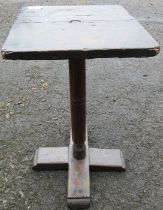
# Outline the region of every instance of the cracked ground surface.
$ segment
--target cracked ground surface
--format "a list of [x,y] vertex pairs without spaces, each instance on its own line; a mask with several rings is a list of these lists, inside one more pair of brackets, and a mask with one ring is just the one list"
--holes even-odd
[[[133,59],[95,59],[87,61],[87,120],[89,136],[89,143],[91,147],[110,148],[120,148],[124,152],[127,164],[127,171],[123,173],[107,172],[103,173],[91,172],[91,210],[163,210],[163,176],[162,169],[163,163],[161,157],[163,153],[163,57],[162,50],[158,56],[151,58]],[[31,168],[33,156],[36,149],[41,146],[67,146],[69,141],[69,126],[70,122],[69,103],[69,92],[68,69],[67,61],[17,61],[3,60],[0,56],[0,209],[15,210],[66,210],[67,176],[67,171],[43,172],[33,172]],[[130,14],[137,18],[159,43],[162,48],[163,42],[163,0],[137,0],[133,1],[125,0],[87,0],[52,0],[0,0],[0,47],[1,47],[21,7],[27,5],[85,4],[121,4],[128,10]]]

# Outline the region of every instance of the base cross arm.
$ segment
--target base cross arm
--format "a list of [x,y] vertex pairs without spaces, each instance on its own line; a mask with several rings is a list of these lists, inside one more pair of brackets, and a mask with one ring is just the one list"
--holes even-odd
[[[68,151],[69,151],[68,147],[41,147],[36,151],[34,160],[34,164],[33,169],[36,170],[64,170],[68,169],[69,160],[68,157]],[[90,158],[89,162],[89,166],[91,170],[97,170],[108,171],[112,170],[117,171],[125,171],[125,163],[123,155],[120,149],[107,149],[89,148],[89,154]]]

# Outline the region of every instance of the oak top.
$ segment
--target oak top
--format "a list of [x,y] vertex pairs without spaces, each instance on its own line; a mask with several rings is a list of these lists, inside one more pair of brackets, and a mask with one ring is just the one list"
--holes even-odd
[[61,59],[68,59],[76,57],[92,58],[101,57],[147,57],[156,55],[159,51],[159,45],[136,19],[131,16],[121,5],[89,5],[87,6],[31,6],[22,8],[21,12],[14,24],[10,32],[2,49],[2,56],[6,59],[40,60]]

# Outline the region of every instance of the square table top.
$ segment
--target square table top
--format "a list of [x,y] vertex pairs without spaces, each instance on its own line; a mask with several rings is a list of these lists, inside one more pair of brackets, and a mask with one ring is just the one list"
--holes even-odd
[[2,49],[2,56],[6,59],[40,60],[61,59],[69,59],[77,57],[89,58],[104,57],[147,57],[156,55],[159,51],[159,45],[136,19],[131,16],[121,5],[84,5],[82,6],[35,6],[23,7],[6,40]]

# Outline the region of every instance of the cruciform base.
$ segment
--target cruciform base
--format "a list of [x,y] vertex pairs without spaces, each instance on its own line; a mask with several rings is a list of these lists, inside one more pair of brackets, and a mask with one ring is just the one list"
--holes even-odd
[[86,157],[80,160],[74,158],[73,153],[73,144],[72,137],[70,137],[70,143],[69,147],[43,147],[38,149],[35,154],[34,160],[34,164],[33,169],[38,171],[43,170],[63,170],[68,169],[68,200],[67,200],[69,208],[88,208],[90,204],[90,173],[89,175],[90,170],[111,171],[111,170],[116,171],[125,171],[125,164],[122,152],[118,149],[106,149],[88,148],[88,139],[86,134],[86,142],[85,140],[86,148]]

